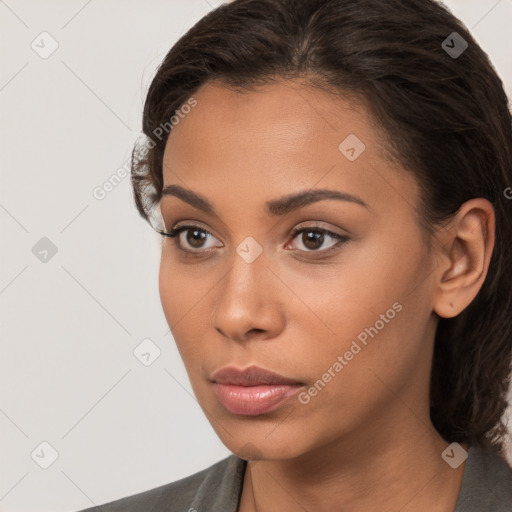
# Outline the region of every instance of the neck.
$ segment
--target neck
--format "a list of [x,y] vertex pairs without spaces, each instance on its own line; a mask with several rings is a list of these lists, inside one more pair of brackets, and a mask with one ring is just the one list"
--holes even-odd
[[454,510],[460,489],[465,463],[453,470],[441,457],[441,453],[448,445],[435,430],[429,419],[417,417],[401,403],[396,410],[386,412],[392,419],[387,428],[385,422],[376,421],[371,425],[292,459],[282,460],[264,460],[248,463],[239,511],[244,512],[270,512],[280,510],[304,509],[319,512],[336,510],[340,512],[361,512],[369,510],[399,510],[403,512],[443,511]]

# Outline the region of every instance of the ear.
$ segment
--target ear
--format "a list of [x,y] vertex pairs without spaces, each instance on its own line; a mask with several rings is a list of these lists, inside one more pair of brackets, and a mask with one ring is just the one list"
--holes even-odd
[[481,288],[486,277],[494,245],[495,235],[495,215],[493,206],[488,200],[481,198],[476,198],[465,202],[446,226],[437,230],[436,237],[440,244],[437,248],[437,258],[438,264],[436,276],[434,302],[433,309],[440,317],[449,318],[456,316],[470,304]]

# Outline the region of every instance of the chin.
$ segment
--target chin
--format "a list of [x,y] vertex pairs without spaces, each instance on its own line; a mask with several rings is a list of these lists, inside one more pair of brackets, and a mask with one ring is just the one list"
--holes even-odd
[[298,445],[292,437],[288,437],[286,440],[279,436],[272,435],[267,436],[268,432],[261,435],[247,436],[236,439],[229,437],[221,440],[226,447],[234,454],[243,459],[251,461],[270,460],[285,460],[292,459],[301,455],[307,448],[299,445]]

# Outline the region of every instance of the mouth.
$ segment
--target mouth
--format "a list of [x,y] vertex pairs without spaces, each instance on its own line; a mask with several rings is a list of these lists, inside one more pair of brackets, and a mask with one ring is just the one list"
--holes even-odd
[[304,385],[303,383],[264,369],[254,366],[244,369],[238,369],[234,367],[227,367],[213,373],[211,378],[217,397],[226,410],[236,415],[254,416],[267,413],[279,407],[299,392]]

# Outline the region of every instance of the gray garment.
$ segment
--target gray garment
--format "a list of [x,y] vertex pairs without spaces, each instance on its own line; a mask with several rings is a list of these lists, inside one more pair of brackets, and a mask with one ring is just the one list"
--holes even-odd
[[[232,455],[205,469],[181,480],[99,506],[87,509],[80,512],[237,512],[246,465],[246,461]],[[503,459],[493,452],[483,450],[477,447],[469,447],[461,489],[454,512],[512,512],[512,470]]]

